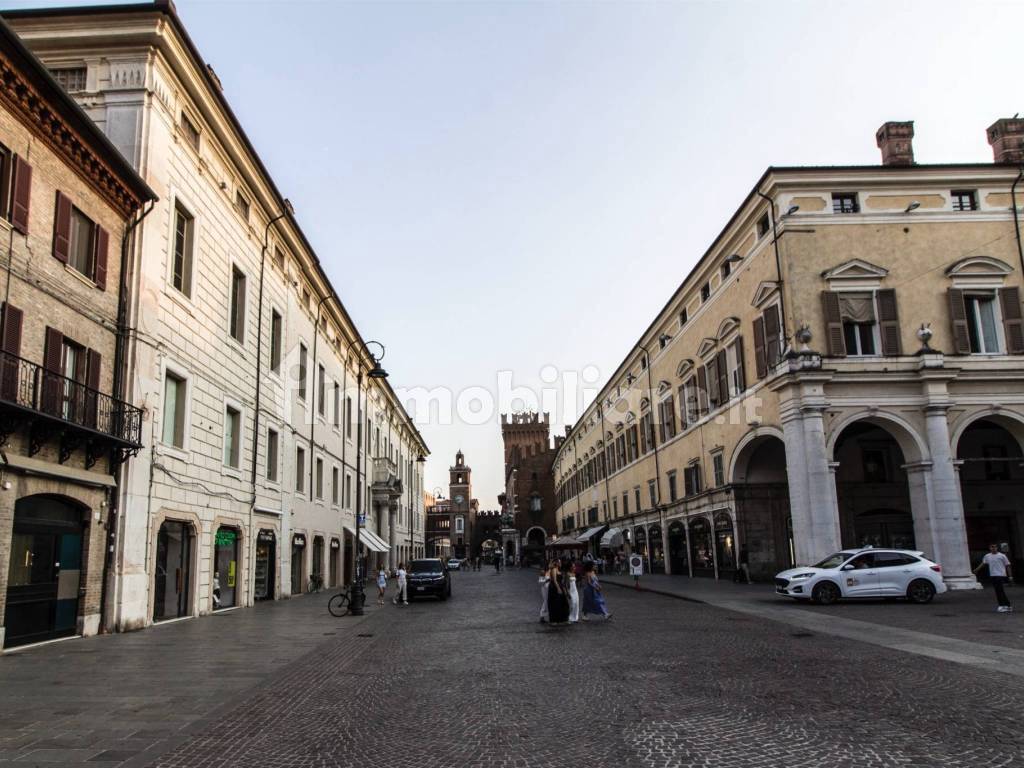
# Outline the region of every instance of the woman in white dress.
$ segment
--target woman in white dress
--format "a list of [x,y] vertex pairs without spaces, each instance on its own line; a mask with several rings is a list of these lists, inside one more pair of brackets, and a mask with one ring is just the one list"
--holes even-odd
[[548,563],[546,568],[542,571],[539,580],[539,584],[542,597],[542,603],[540,611],[540,622],[545,624],[548,620],[548,592],[550,581],[550,576],[549,574],[552,564]]
[[566,564],[562,571],[568,573],[570,606],[569,623],[578,623],[580,615],[580,604],[579,593],[577,587],[577,581],[574,570],[571,565]]

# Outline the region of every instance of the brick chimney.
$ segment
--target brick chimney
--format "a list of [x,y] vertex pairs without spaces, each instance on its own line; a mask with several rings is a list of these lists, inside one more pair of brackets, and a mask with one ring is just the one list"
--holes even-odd
[[1006,163],[1019,164],[1024,162],[1024,120],[1016,117],[999,119],[987,129],[988,142],[992,146],[995,163]]
[[876,132],[876,142],[882,153],[882,164],[887,166],[892,165],[906,166],[914,164],[912,141],[914,134],[914,125],[913,121],[900,122],[890,121],[883,124]]

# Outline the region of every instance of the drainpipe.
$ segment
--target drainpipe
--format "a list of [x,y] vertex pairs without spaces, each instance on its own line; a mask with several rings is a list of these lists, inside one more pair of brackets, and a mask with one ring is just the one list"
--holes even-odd
[[1016,188],[1018,184],[1024,177],[1024,166],[1023,164],[1018,174],[1011,187],[1012,208],[1018,253],[1022,268],[1024,271],[1024,247],[1022,247],[1022,242],[1018,211],[1016,199]]
[[[134,230],[154,210],[156,200],[151,200],[148,207],[135,209],[122,236],[114,362],[114,398],[121,401],[125,400],[126,377],[123,369],[128,341],[127,313],[128,309],[128,271],[127,267],[134,242]],[[110,573],[117,534],[119,501],[123,474],[123,464],[115,468],[115,487],[112,493],[108,493],[109,503],[106,522],[107,540],[104,555],[100,602],[100,612],[101,632],[111,631],[107,621],[106,611],[108,600]],[[141,210],[141,216],[135,217]],[[8,274],[8,290],[10,281]]]
[[789,339],[786,327],[786,315],[780,252],[778,245],[778,234],[774,200],[759,190],[755,190],[756,194],[768,202],[773,236],[773,245],[777,271],[777,280],[780,308],[780,329],[782,336],[782,341],[787,349],[782,350],[781,356],[785,358],[785,353],[789,348]]

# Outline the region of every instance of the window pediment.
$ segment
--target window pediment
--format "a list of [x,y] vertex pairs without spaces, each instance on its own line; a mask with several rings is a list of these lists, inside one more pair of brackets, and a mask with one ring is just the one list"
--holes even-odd
[[718,329],[717,336],[718,341],[722,342],[730,335],[740,328],[740,322],[739,318],[732,316],[723,320]]
[[694,367],[694,363],[693,359],[687,358],[680,362],[679,366],[677,368],[676,373],[677,377],[682,378],[686,376]]
[[703,339],[698,349],[697,354],[699,358],[704,358],[711,354],[715,349],[717,345],[717,338],[706,337],[708,338]]
[[946,275],[952,278],[1002,278],[1013,272],[1013,268],[1002,260],[987,256],[973,256],[959,260],[946,269]]
[[762,281],[757,288],[751,303],[756,308],[760,308],[768,302],[778,291],[778,283],[775,281]]
[[641,399],[640,408],[641,412],[645,411],[645,410],[649,409],[650,405],[650,400],[645,397]]
[[880,280],[888,275],[889,270],[860,259],[851,259],[829,270],[824,271],[821,276],[827,280],[846,279],[862,279],[866,278]]
[[671,383],[665,380],[659,381],[658,390],[658,394],[660,395],[671,389]]

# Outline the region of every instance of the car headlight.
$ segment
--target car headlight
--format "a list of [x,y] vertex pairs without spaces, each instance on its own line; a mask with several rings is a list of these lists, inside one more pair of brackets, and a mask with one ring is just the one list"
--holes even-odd
[[806,579],[814,576],[814,573],[800,573],[802,574],[797,574],[791,577],[791,580]]

